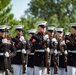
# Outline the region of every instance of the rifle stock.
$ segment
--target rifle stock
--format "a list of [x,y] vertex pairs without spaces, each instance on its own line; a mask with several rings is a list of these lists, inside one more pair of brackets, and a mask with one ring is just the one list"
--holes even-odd
[[54,74],[57,74],[57,69],[56,62],[56,58],[55,54],[53,55],[54,59],[53,57],[54,61]]
[[49,57],[48,55],[49,55],[47,51],[45,53],[46,64],[47,70],[47,74],[50,74],[50,66],[49,63],[50,63],[49,60],[50,62]]
[[[56,58],[56,54],[54,53],[53,55],[54,67],[54,74],[57,74],[57,71],[56,60],[57,62]],[[54,51],[57,49],[57,43],[53,42],[54,47]]]
[[5,75],[9,75],[9,69],[6,67],[8,66],[7,64],[7,60],[6,56],[4,60],[5,70]]
[[21,58],[22,56],[22,70],[23,74],[26,73],[25,62],[24,54],[22,52]]
[[[9,71],[10,72],[8,68],[8,58],[6,57],[4,57],[4,61],[5,71],[5,75],[9,75]],[[5,44],[4,49],[4,54],[7,50],[8,52],[7,48],[7,44]]]
[[65,55],[65,72],[67,72],[67,55]]
[[[22,64],[22,71],[24,75],[26,72],[25,61],[26,63],[25,59],[25,55],[21,52],[21,56]],[[23,49],[25,49],[25,44],[23,42]]]

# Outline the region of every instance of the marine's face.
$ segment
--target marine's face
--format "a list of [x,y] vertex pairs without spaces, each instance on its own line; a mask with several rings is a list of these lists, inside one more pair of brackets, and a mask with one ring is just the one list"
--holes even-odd
[[54,32],[52,31],[48,31],[48,35],[52,37],[54,36]]
[[23,33],[22,30],[16,30],[16,34],[20,36],[22,36]]
[[76,35],[76,28],[71,28],[71,33]]
[[46,27],[40,27],[39,25],[38,30],[38,32],[45,33],[46,31]]
[[61,40],[63,36],[63,33],[60,33],[56,32],[57,38]]
[[28,34],[31,39],[32,35],[33,34]]
[[0,35],[1,37],[5,37],[5,32],[1,32],[0,30]]

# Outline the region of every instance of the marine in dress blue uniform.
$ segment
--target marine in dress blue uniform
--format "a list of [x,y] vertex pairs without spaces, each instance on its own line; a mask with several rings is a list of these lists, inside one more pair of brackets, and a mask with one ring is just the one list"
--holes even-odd
[[46,65],[45,52],[44,44],[46,43],[42,42],[45,40],[43,39],[45,35],[46,31],[46,23],[48,22],[44,21],[40,21],[42,22],[38,22],[38,33],[36,35],[32,36],[34,49],[35,49],[34,60],[34,75],[46,75],[47,73],[46,69]]
[[36,34],[36,30],[34,29],[30,29],[29,31],[28,29],[28,33],[30,38],[29,42],[31,51],[30,49],[31,52],[28,54],[28,57],[27,68],[27,72],[26,75],[34,75],[34,52],[35,50],[33,46],[33,41],[32,36]]
[[23,33],[23,27],[25,26],[21,25],[17,25],[14,27],[16,32],[16,37],[11,39],[13,40],[13,41],[16,48],[16,52],[17,52],[16,56],[12,58],[12,66],[14,70],[14,75],[23,75],[25,71],[25,69],[23,73],[22,63],[23,59],[22,61],[22,54],[25,55],[24,58],[25,56],[25,61],[24,59],[26,65],[26,54],[29,48],[28,45],[28,41],[24,38]]
[[[14,47],[12,42],[11,39],[9,39],[8,37],[6,37],[6,33],[8,32],[6,31],[6,26],[5,25],[0,26],[0,75],[5,75],[7,70],[8,75],[9,75],[10,70],[11,71],[11,60],[10,61],[11,57],[13,57],[15,54],[16,53],[16,50],[15,47]],[[4,60],[6,64],[4,64]],[[7,61],[5,61],[6,59]],[[8,27],[7,27],[8,28]],[[7,30],[8,30],[8,29]]]
[[63,30],[65,29],[61,28],[56,28],[56,33],[58,41],[59,39],[60,48],[61,46],[60,51],[60,53],[58,55],[58,75],[65,75],[65,56],[63,48],[62,48],[64,44],[63,35],[64,37],[64,31]]
[[67,61],[67,75],[76,75],[76,23],[71,23],[71,35],[70,36],[66,36],[65,39],[65,40],[67,47],[68,52]]
[[53,54],[54,52],[53,47],[52,40],[54,37],[54,35],[55,27],[50,26],[49,28],[48,26],[47,33],[49,36],[49,40],[50,40],[49,44],[50,52],[50,75],[54,75],[54,67]]

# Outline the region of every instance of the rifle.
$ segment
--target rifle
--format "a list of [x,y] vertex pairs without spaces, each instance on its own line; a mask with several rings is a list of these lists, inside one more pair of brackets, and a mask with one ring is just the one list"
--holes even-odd
[[[57,65],[56,59],[57,61],[56,56],[56,54],[54,52],[53,56],[54,66],[54,74],[57,74],[57,66],[56,63]],[[57,50],[57,43],[53,42],[54,47],[54,51]]]
[[[8,68],[8,64],[9,66],[8,62],[8,58],[6,57],[4,57],[4,61],[5,71],[5,75],[9,75],[10,70]],[[4,48],[5,52],[4,53],[8,51],[7,48],[7,44],[5,44]]]
[[[24,75],[26,73],[26,69],[25,64],[26,63],[25,59],[25,55],[21,52],[21,56],[22,64],[22,71]],[[25,48],[25,44],[27,43],[22,43],[23,47],[24,50]]]
[[62,49],[64,53],[62,54],[64,54],[64,58],[65,62],[64,61],[65,66],[64,64],[66,73],[67,71],[67,54],[65,54],[66,46],[67,45],[62,45]]
[[[47,70],[47,74],[50,74],[50,53],[47,51],[51,49],[49,49],[49,44],[50,40],[48,39],[46,40],[47,44],[46,42],[47,45],[45,46],[44,46],[46,50],[45,51],[45,57]],[[47,46],[47,48],[45,47]]]
[[67,55],[65,55],[65,72],[67,72]]
[[49,55],[47,51],[45,51],[45,57],[47,70],[47,74],[50,74],[50,67],[49,69],[50,65],[49,63],[50,63]]
[[57,70],[56,61],[56,55],[54,53],[53,57],[54,61],[54,74],[57,74]]

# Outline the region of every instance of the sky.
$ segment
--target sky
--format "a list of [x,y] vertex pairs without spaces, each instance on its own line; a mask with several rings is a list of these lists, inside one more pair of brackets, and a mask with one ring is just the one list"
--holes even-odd
[[29,7],[28,4],[31,0],[11,0],[12,8],[11,12],[14,14],[14,18],[18,19],[22,16],[24,15],[24,11]]

